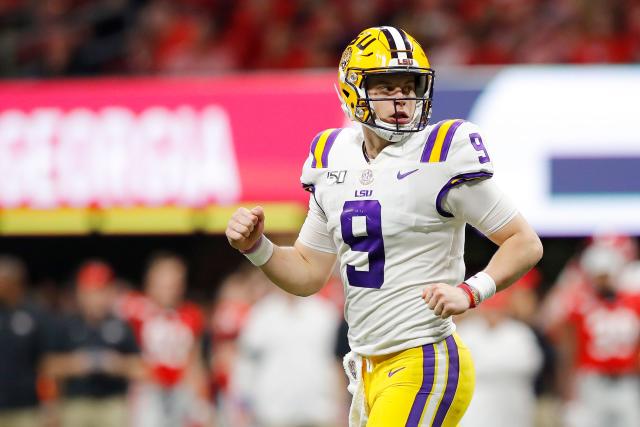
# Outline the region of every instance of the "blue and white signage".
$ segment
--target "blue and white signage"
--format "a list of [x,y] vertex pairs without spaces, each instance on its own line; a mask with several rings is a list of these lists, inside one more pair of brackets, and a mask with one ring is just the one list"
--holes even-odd
[[483,129],[487,144],[496,168],[496,179],[540,234],[547,236],[588,235],[596,232],[615,231],[640,235],[640,67],[632,66],[610,67],[512,67],[499,72],[482,93],[473,106],[469,118]]

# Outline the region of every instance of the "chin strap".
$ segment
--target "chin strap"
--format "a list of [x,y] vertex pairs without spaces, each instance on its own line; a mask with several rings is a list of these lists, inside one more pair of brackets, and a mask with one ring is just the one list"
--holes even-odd
[[364,123],[360,123],[364,126],[371,130],[377,135],[382,138],[392,143],[403,142],[407,140],[412,136],[413,132],[401,132],[384,129],[376,127]]
[[415,131],[413,129],[419,126],[418,122],[422,115],[425,100],[416,103],[415,110],[411,122],[405,125],[399,126],[400,128],[404,127],[408,128],[407,130],[387,129],[376,116],[375,109],[371,106],[370,108],[371,112],[371,116],[376,126],[373,126],[367,123],[360,123],[370,129],[380,137],[390,142],[394,143],[403,142],[409,139]]

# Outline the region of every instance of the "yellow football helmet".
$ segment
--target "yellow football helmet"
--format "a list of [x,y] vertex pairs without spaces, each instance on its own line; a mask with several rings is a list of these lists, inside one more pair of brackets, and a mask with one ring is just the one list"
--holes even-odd
[[[339,66],[339,85],[338,92],[342,102],[342,109],[348,117],[370,128],[377,134],[388,141],[395,142],[406,140],[412,133],[424,130],[431,115],[434,73],[423,49],[415,39],[403,30],[388,26],[369,28],[363,31],[347,46],[342,55]],[[416,101],[416,110],[409,124],[392,124],[384,122],[376,117],[376,113],[370,102],[372,101],[367,92],[367,79],[370,75],[384,73],[410,73],[416,76],[416,98],[402,98]],[[374,100],[384,100],[384,98],[377,98]]]

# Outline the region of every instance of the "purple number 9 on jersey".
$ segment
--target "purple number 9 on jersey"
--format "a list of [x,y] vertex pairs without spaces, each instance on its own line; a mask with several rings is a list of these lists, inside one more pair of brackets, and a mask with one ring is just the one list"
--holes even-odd
[[[381,206],[378,200],[359,200],[357,201],[345,201],[340,219],[341,223],[342,237],[345,243],[349,245],[352,251],[364,252],[368,254],[369,267],[367,271],[356,270],[355,266],[347,263],[347,278],[350,286],[379,289],[384,281],[385,256],[381,222]],[[358,236],[354,235],[354,221],[355,217],[365,217],[366,234],[361,232],[365,230],[358,230]]]
[[484,155],[478,157],[479,162],[482,164],[489,162],[490,160],[488,153],[484,145],[480,134],[476,133],[469,134],[469,136],[471,143],[476,151],[483,151]]

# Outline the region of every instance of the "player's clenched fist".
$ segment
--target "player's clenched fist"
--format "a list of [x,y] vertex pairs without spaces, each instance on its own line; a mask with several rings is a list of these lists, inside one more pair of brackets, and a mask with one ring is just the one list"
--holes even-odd
[[264,211],[262,207],[258,206],[250,210],[242,207],[236,210],[229,221],[225,233],[231,246],[241,251],[246,251],[252,248],[262,236],[264,228]]
[[458,287],[442,283],[431,284],[425,287],[422,293],[422,297],[429,308],[433,310],[434,314],[444,319],[452,315],[461,314],[470,308],[470,302],[466,293]]

